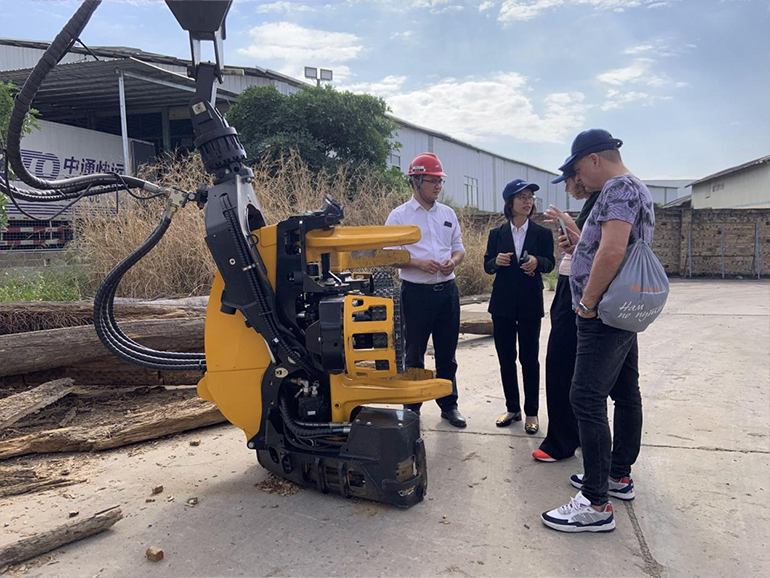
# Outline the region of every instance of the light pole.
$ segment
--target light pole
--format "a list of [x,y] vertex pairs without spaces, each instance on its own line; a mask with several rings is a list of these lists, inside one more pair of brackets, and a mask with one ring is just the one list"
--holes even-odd
[[305,78],[312,79],[316,81],[317,87],[321,87],[321,82],[331,82],[333,79],[333,71],[329,69],[320,69],[320,77],[319,74],[319,69],[312,67],[304,67],[304,74]]

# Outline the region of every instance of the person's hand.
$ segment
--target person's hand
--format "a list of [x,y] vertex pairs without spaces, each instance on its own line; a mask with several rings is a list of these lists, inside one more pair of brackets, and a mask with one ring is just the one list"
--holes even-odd
[[570,242],[568,242],[566,235],[561,234],[558,238],[559,245],[566,253],[573,254],[575,249],[576,245],[580,238],[580,234],[575,230],[568,228],[567,231],[569,236]]
[[507,253],[500,253],[496,256],[495,261],[495,265],[498,267],[510,266],[511,262],[511,258],[513,255],[512,251]]
[[598,314],[596,310],[590,313],[584,313],[579,307],[576,311],[576,312],[578,316],[587,319],[591,319],[597,317]]
[[535,270],[537,266],[538,262],[537,258],[530,254],[528,259],[525,263],[521,264],[520,268],[525,271],[528,275],[533,276],[535,275]]
[[577,230],[577,226],[573,219],[570,215],[553,205],[549,205],[549,208],[545,210],[543,214],[545,222],[552,224],[558,224],[558,219],[562,218],[568,228]]
[[450,258],[440,265],[440,271],[443,275],[448,276],[454,271],[456,264],[453,259]]
[[422,271],[431,274],[435,274],[441,270],[441,264],[434,260],[430,259],[415,259],[410,262]]

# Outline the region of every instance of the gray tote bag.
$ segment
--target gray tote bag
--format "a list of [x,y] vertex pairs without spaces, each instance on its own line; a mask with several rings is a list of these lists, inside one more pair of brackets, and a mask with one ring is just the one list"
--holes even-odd
[[659,316],[666,302],[669,291],[669,282],[663,267],[650,246],[643,238],[639,238],[636,242],[629,246],[618,273],[603,296],[598,306],[598,316],[604,324],[620,329],[635,332],[642,332]]

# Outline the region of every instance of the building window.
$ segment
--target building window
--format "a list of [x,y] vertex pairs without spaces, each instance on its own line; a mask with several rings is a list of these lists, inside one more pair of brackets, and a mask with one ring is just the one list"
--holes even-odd
[[394,153],[389,155],[388,162],[388,168],[392,167],[396,167],[401,168],[401,159],[400,155]]
[[719,182],[711,185],[711,192],[717,192],[723,190],[724,190],[724,182]]
[[478,179],[469,176],[465,176],[466,205],[478,208]]

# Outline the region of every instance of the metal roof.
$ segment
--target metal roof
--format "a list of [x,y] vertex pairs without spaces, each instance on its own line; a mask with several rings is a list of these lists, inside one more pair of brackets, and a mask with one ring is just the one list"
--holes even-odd
[[[148,52],[133,47],[113,46],[89,46],[87,50],[75,44],[68,53],[87,55],[92,53],[98,57],[117,59],[124,59],[131,58],[153,64],[162,64],[186,67],[191,66],[191,61],[171,56]],[[254,66],[247,67],[241,66],[224,66],[223,74],[233,73],[266,78],[283,82],[298,87],[308,87],[306,83],[272,70]],[[46,50],[51,42],[4,38],[0,38],[0,45]]]
[[[118,81],[118,71],[122,72],[125,79],[125,97],[128,110],[164,106],[187,106],[195,91],[195,80],[130,57],[125,59],[82,62],[58,65],[49,73],[35,98],[33,105],[46,120],[53,120],[71,118],[74,113],[90,111],[115,110],[120,109]],[[0,72],[0,80],[13,82],[16,86],[21,87],[32,69]],[[238,95],[220,88],[217,92],[217,102],[234,102]]]
[[692,186],[735,172],[770,161],[770,155],[768,155],[757,159],[753,160],[734,167],[729,168],[713,174],[693,182],[687,186]]

